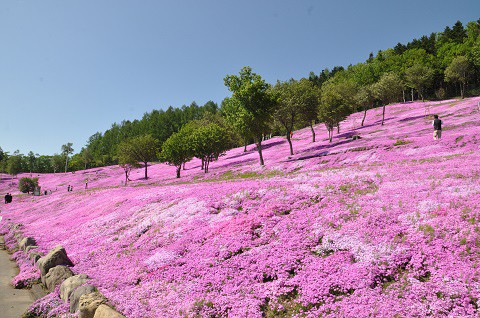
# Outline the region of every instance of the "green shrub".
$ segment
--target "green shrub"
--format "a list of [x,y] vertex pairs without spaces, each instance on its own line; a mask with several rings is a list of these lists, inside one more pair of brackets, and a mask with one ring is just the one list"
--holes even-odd
[[24,177],[19,180],[19,190],[23,193],[28,193],[33,192],[36,187],[38,187],[38,178],[30,178]]

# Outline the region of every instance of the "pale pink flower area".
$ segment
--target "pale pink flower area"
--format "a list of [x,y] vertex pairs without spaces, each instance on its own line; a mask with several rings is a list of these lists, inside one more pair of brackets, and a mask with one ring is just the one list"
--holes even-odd
[[[210,165],[210,173],[204,174],[197,159],[188,162],[180,180],[175,178],[175,168],[164,164],[152,164],[149,168],[149,180],[142,180],[143,169],[132,171],[132,182],[124,187],[122,169],[114,166],[67,173],[38,175],[42,190],[53,190],[51,195],[35,197],[18,193],[9,176],[1,175],[0,191],[14,193],[14,203],[1,206],[0,232],[4,232],[8,246],[14,239],[6,223],[22,223],[24,235],[35,237],[42,253],[62,243],[75,266],[75,273],[85,273],[118,310],[130,318],[157,317],[254,317],[271,316],[304,317],[478,317],[480,301],[480,226],[480,114],[476,108],[479,98],[438,102],[394,104],[387,107],[385,126],[381,126],[381,109],[369,110],[364,128],[359,126],[363,113],[355,113],[341,123],[341,131],[329,144],[324,126],[316,125],[317,142],[311,142],[310,127],[293,133],[294,156],[290,156],[286,138],[278,137],[263,141],[266,167],[258,167],[258,155],[252,144],[244,154],[243,147],[231,150]],[[443,120],[444,133],[441,140],[433,140],[432,120],[424,117],[426,105]],[[39,273],[17,256],[21,271],[16,281],[33,278]],[[36,306],[62,308],[53,296]],[[66,192],[67,185],[73,185],[74,192]],[[89,189],[83,189],[86,177],[89,181]]]

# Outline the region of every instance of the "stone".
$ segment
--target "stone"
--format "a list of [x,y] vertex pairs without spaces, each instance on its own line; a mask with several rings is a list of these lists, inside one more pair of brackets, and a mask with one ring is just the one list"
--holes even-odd
[[32,237],[26,237],[22,239],[21,240],[19,243],[19,248],[25,251],[26,251],[27,247],[32,246],[36,246],[36,240]]
[[35,265],[38,260],[43,256],[37,252],[34,251],[34,252],[29,253],[28,258],[29,256],[29,258],[32,262],[33,265]]
[[45,276],[51,268],[56,267],[54,266],[60,265],[73,266],[73,264],[68,257],[64,248],[59,245],[53,249],[45,256],[39,259],[36,264],[38,269],[40,270],[41,276]]
[[68,278],[73,276],[74,274],[70,268],[66,266],[61,265],[57,265],[49,270],[49,271],[46,276],[42,276],[42,281],[50,292],[54,291],[56,286],[60,285],[62,282]]
[[97,309],[93,318],[125,318],[125,316],[119,313],[105,304],[101,304]]
[[27,254],[31,251],[35,249],[38,249],[38,246],[34,245],[30,245],[32,246],[27,246],[25,249],[25,251]]
[[42,298],[47,295],[47,293],[40,283],[36,283],[32,285],[30,291],[35,301]]
[[23,227],[23,224],[19,223],[15,224],[12,226],[12,229],[16,231],[17,230],[18,230]]
[[17,243],[20,243],[23,238],[24,240],[23,232],[19,231],[15,231],[14,234],[14,238],[16,239]]
[[75,313],[78,309],[80,297],[85,294],[87,294],[92,293],[97,291],[96,287],[92,285],[85,285],[79,287],[74,290],[70,296],[70,313]]
[[63,282],[60,287],[60,298],[65,301],[65,302],[69,300],[70,296],[76,288],[83,285],[87,282],[88,278],[88,276],[84,274],[80,274],[68,278],[64,281]]
[[100,305],[106,303],[107,299],[99,292],[92,292],[94,293],[85,294],[80,297],[78,309],[79,309],[79,313],[78,317],[81,318],[93,318],[95,314],[95,312]]

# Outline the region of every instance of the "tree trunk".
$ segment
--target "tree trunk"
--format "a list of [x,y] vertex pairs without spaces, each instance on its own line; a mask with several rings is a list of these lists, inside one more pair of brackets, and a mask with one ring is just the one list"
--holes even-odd
[[295,154],[293,152],[293,148],[291,138],[290,131],[287,131],[287,135],[286,135],[288,143],[289,143],[290,151],[290,155],[291,155]]
[[183,170],[186,170],[186,166],[185,168],[186,163],[184,161],[183,166]]
[[382,116],[382,122],[381,124],[383,127],[384,123],[385,115],[385,111],[386,105],[383,105]]
[[333,127],[329,128],[328,127],[329,138],[329,142],[332,142],[333,134]]
[[414,91],[412,87],[411,92],[411,97],[413,103],[414,100]]
[[337,134],[340,134],[340,123],[337,123]]
[[68,155],[66,158],[65,172],[66,173],[67,172],[68,162]]
[[311,120],[310,122],[310,126],[312,134],[312,142],[315,142],[315,137],[316,137],[312,122]]
[[210,157],[208,156],[205,160],[204,168],[204,172],[207,173],[208,173],[209,169]]
[[204,158],[202,158],[201,161],[201,170],[204,170],[205,162],[204,163]]
[[405,91],[406,90],[402,90],[403,100],[404,104],[406,102]]
[[125,181],[125,185],[127,185],[128,177],[128,173],[126,169],[125,172],[125,177],[126,177]]
[[364,126],[364,122],[366,117],[367,111],[368,110],[367,106],[364,106],[364,113],[361,123],[362,128]]
[[178,166],[177,165],[176,174],[176,178],[180,178],[180,174],[182,166],[182,165]]
[[247,143],[245,140],[244,145],[244,151],[242,152],[247,152]]
[[465,99],[464,98],[465,84],[463,83],[460,84],[461,99]]
[[147,180],[148,179],[147,172],[148,162],[144,162],[145,166],[145,179]]
[[260,165],[263,166],[264,166],[264,161],[262,153],[262,149],[261,140],[262,142],[261,138],[258,138],[258,142],[256,142],[257,149],[259,156]]

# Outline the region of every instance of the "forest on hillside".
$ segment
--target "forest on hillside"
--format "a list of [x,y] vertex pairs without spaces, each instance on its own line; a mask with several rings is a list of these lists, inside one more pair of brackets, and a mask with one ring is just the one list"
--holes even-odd
[[261,165],[263,164],[262,141],[273,135],[284,135],[289,143],[291,155],[294,151],[290,138],[292,131],[310,126],[314,143],[316,137],[313,124],[325,123],[330,141],[334,133],[340,131],[339,123],[351,113],[362,110],[364,115],[361,125],[368,121],[368,110],[375,107],[381,107],[394,102],[406,102],[416,100],[440,100],[448,98],[480,95],[480,19],[463,25],[460,21],[442,31],[423,36],[405,44],[400,42],[394,47],[371,54],[365,62],[346,66],[338,66],[318,72],[311,72],[307,77],[269,84],[249,67],[242,68],[237,75],[225,75],[224,82],[232,94],[224,99],[219,106],[212,100],[201,106],[194,102],[178,108],[170,107],[145,113],[141,119],[125,120],[120,123],[113,123],[109,130],[94,133],[75,155],[71,142],[61,146],[59,153],[51,155],[41,155],[30,152],[26,155],[19,152],[9,153],[0,149],[0,171],[15,175],[25,171],[41,173],[78,170],[96,167],[119,164],[128,169],[143,164],[147,179],[147,162],[162,161],[177,167],[177,174],[179,178],[182,164],[194,157],[202,159],[202,168],[208,173],[208,163],[215,159],[228,149],[255,143]]

